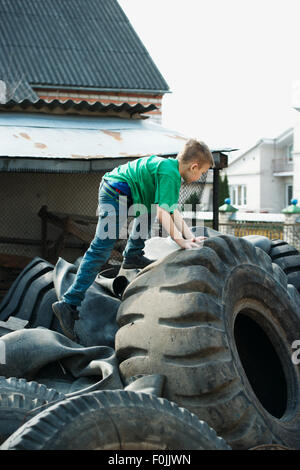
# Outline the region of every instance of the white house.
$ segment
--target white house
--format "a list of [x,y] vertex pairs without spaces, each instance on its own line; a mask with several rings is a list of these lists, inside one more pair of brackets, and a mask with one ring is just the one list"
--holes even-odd
[[[231,204],[236,207],[241,211],[248,212],[264,212],[277,213],[289,205],[292,198],[296,196],[296,174],[294,166],[294,129],[290,128],[276,138],[262,138],[252,147],[240,155],[234,160],[230,162],[226,170],[230,190]],[[297,172],[299,182],[300,179],[300,163]],[[300,137],[299,139],[299,153],[300,151]],[[300,134],[300,123],[299,125],[299,136]],[[300,187],[297,192],[300,193]]]

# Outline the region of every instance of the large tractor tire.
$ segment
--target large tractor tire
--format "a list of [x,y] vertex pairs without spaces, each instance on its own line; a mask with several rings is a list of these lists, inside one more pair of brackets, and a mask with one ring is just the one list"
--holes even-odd
[[300,294],[300,253],[295,247],[288,243],[280,239],[276,239],[271,241],[271,249],[269,254],[273,262],[274,263],[278,264],[287,276],[288,282],[289,283],[295,286]]
[[241,238],[223,235],[205,240],[203,248],[177,251],[144,269],[124,292],[123,301],[118,311],[117,320],[120,327],[116,335],[116,349],[121,375],[125,382],[135,375],[160,373],[166,376],[165,397],[188,409],[206,422],[235,449],[247,449],[261,444],[276,443],[300,449],[300,381],[299,366],[293,364],[291,346],[294,340],[300,338],[300,297],[294,286],[288,285],[286,276],[264,251]]
[[214,430],[191,413],[164,399],[142,393],[119,390],[120,391],[99,391],[67,399],[47,409],[21,427],[1,446],[0,450],[136,450],[155,449],[190,450],[194,449],[203,450],[231,450],[223,439],[217,436]]
[[27,382],[25,379],[0,377],[0,444],[6,439],[23,424],[37,414],[51,403],[55,402],[64,398],[64,395],[54,389],[50,389],[43,385],[33,381]]

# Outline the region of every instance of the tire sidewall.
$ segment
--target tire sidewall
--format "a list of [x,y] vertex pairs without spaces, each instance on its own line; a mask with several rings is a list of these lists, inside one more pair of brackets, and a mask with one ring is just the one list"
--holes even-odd
[[[224,310],[224,324],[229,347],[232,355],[236,376],[241,378],[246,396],[260,418],[267,426],[275,437],[276,442],[292,444],[291,441],[299,443],[299,439],[295,434],[300,433],[295,422],[299,417],[300,411],[298,386],[300,379],[299,367],[293,364],[291,358],[291,345],[299,332],[299,318],[294,313],[287,291],[264,271],[252,265],[241,265],[232,270],[224,285],[222,296],[222,302]],[[277,353],[284,371],[288,390],[288,401],[286,410],[283,416],[279,419],[270,414],[259,401],[249,381],[241,361],[234,337],[234,325],[237,317],[244,309],[249,310],[255,309],[255,314],[250,315],[266,333]],[[237,277],[239,279],[238,288],[236,281]],[[249,287],[252,281],[251,293]],[[253,279],[257,280],[253,284]]]

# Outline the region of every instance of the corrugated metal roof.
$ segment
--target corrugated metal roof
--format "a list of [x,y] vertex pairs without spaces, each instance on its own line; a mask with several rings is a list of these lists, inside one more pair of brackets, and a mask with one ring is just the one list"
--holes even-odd
[[104,89],[148,90],[165,92],[170,89],[117,1],[112,0],[0,0],[0,78],[13,80],[21,78],[32,84],[78,87],[94,87]]
[[5,81],[1,80],[0,82],[2,86],[3,90],[3,95],[0,100],[0,104],[5,104],[10,101],[17,103],[23,102],[25,100],[31,103],[39,100],[39,98],[27,81],[24,79],[20,79],[18,80],[16,79],[11,81]]
[[84,100],[77,102],[71,99],[63,102],[57,99],[49,100],[37,99],[39,100],[33,102],[30,100],[26,99],[19,102],[16,100],[11,100],[4,105],[3,108],[8,109],[16,108],[24,110],[30,108],[41,110],[45,108],[52,111],[59,110],[67,111],[71,110],[78,111],[101,112],[114,111],[119,113],[125,111],[131,115],[138,113],[145,113],[157,109],[157,107],[153,104],[146,106],[139,103],[132,105],[128,103],[121,103],[118,105],[113,103],[105,104],[98,102],[92,104]]
[[22,110],[30,108],[41,110],[45,108],[51,111],[60,110],[66,112],[70,110],[76,111],[103,112],[113,111],[119,113],[124,111],[130,115],[145,113],[157,109],[156,104],[149,104],[147,107],[140,103],[132,104],[125,102],[118,104],[114,103],[104,104],[99,101],[92,103],[84,99],[75,98],[73,99],[57,99],[55,98],[40,99],[26,80],[22,79],[18,80],[16,79],[13,81],[8,81],[0,80],[1,89],[0,94],[0,109],[15,109]]
[[[155,154],[162,156],[176,155],[182,148],[188,137],[179,132],[164,127],[149,120],[137,119],[123,119],[117,118],[62,115],[49,115],[33,113],[17,113],[7,112],[0,114],[0,171],[22,171],[81,172],[100,171],[106,168],[111,168],[131,159]],[[219,161],[223,151],[222,149],[212,149],[215,158],[215,162]],[[226,153],[232,149],[224,149]]]
[[160,155],[176,154],[182,147],[184,143],[188,138],[180,133],[163,127],[148,120],[140,120],[112,118],[49,115],[0,113],[0,157],[24,157],[49,159],[79,159],[83,160],[92,159],[115,158],[137,157],[155,154]]

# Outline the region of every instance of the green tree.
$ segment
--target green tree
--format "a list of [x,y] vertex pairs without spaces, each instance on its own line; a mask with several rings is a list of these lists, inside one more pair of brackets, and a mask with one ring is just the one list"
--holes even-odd
[[219,174],[219,192],[218,205],[219,207],[224,204],[224,201],[225,199],[230,197],[229,187],[227,174],[225,174],[223,180],[221,174]]
[[224,199],[229,198],[230,198],[230,195],[229,186],[227,174],[225,172],[224,180],[223,185],[224,183],[224,192],[225,196]]
[[192,207],[192,211],[196,211],[196,208],[197,204],[200,204],[200,200],[199,195],[195,192],[193,192],[184,202],[184,204],[190,204]]
[[186,204],[190,204],[192,207],[193,216],[192,217],[192,226],[196,226],[197,221],[196,216],[197,203],[198,204],[200,204],[200,199],[199,195],[195,192],[194,192],[184,201],[184,205]]

